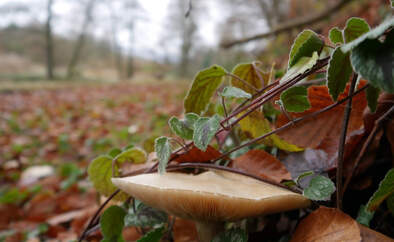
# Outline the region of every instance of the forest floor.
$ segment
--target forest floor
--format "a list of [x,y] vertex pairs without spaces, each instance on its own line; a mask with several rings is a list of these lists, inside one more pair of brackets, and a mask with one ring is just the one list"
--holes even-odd
[[[103,154],[116,147],[121,148],[131,144],[142,147],[148,152],[152,152],[154,139],[158,136],[169,134],[168,119],[173,115],[182,114],[182,100],[188,87],[187,83],[127,83],[94,85],[90,83],[81,85],[60,83],[47,86],[45,81],[34,84],[2,85],[0,93],[0,241],[20,241],[24,239],[31,241],[39,241],[38,237],[46,240],[67,241],[76,239],[83,229],[88,220],[97,209],[100,198],[88,181],[86,171],[90,161],[97,156]],[[126,240],[136,237],[136,232],[131,231]]]

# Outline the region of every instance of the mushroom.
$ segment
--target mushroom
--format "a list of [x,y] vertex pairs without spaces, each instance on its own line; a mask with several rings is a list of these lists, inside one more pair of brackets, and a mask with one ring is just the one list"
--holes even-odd
[[286,189],[245,176],[226,171],[208,171],[197,175],[170,172],[161,175],[157,173],[147,174],[121,178],[112,178],[112,182],[120,189],[150,206],[165,211],[170,214],[184,218],[195,220],[200,241],[210,241],[216,234],[222,230],[224,221],[236,221],[245,218],[302,208],[309,206],[310,202],[308,199],[301,195]]

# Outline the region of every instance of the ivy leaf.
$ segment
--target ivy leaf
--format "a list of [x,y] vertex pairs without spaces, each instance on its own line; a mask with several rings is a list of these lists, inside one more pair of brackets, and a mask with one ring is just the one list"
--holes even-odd
[[303,195],[312,200],[319,201],[326,201],[330,199],[331,195],[335,190],[335,186],[333,182],[330,179],[320,175],[319,175],[312,178],[308,187],[304,188]]
[[137,242],[159,242],[160,240],[163,236],[165,231],[164,227],[160,227],[155,229],[154,229],[145,234],[144,236],[137,240]]
[[286,110],[290,112],[302,112],[310,108],[311,106],[309,102],[308,97],[307,88],[303,86],[295,86],[286,90],[281,93],[280,98],[281,102]]
[[317,34],[311,30],[304,30],[297,36],[291,48],[288,67],[289,68],[293,66],[303,57],[312,57],[313,53],[315,52],[320,53],[321,49],[323,48],[324,44],[323,40],[319,38]]
[[[89,179],[93,184],[96,190],[105,196],[110,196],[117,188],[113,185],[111,181],[112,175],[112,157],[106,155],[102,155],[93,160],[90,164],[88,168],[88,173]],[[115,175],[119,175],[117,169],[118,167],[115,163],[116,172],[115,170]]]
[[239,88],[235,87],[226,87],[223,89],[223,93],[222,91],[221,96],[229,98],[244,98],[249,99],[253,96],[251,94],[246,92]]
[[[260,89],[264,86],[268,84],[270,75],[271,74],[262,72],[260,69],[256,68],[255,67],[252,63],[242,63],[244,64],[239,64],[235,66],[232,72],[233,75],[237,76],[248,83],[249,85],[246,84],[236,78],[232,78],[231,81],[232,86],[239,88],[243,90],[248,93],[253,93],[254,89],[249,86],[253,86],[256,89]],[[262,78],[263,80],[260,79]]]
[[394,18],[390,18],[382,23],[378,26],[373,29],[362,35],[356,39],[342,46],[341,48],[344,53],[346,53],[353,49],[361,43],[368,39],[376,39],[382,35],[386,30],[392,27],[394,27]]
[[338,46],[333,53],[330,59],[327,74],[327,85],[330,94],[334,101],[336,101],[338,97],[345,89],[347,83],[353,70],[349,58],[349,54],[344,54]]
[[108,153],[109,156],[113,158],[114,158],[119,154],[123,151],[122,150],[118,148],[115,148],[111,149]]
[[290,68],[288,70],[284,76],[282,77],[280,82],[282,83],[290,78],[304,73],[308,70],[310,69],[316,64],[319,57],[317,52],[312,53],[312,57],[301,57],[296,64],[295,64]]
[[376,210],[383,201],[393,194],[394,194],[394,168],[393,168],[388,171],[386,175],[379,185],[378,189],[375,192],[368,202],[366,206],[368,210],[372,211]]
[[157,138],[155,141],[155,151],[157,155],[159,161],[158,170],[160,174],[162,174],[166,172],[166,167],[169,160],[171,154],[170,139],[167,137],[162,136],[162,137]]
[[220,126],[220,117],[216,114],[210,118],[205,117],[201,117],[197,120],[195,124],[195,128],[193,136],[193,140],[196,147],[205,152],[210,142],[219,128]]
[[378,104],[378,98],[380,93],[380,89],[370,85],[366,90],[366,97],[368,104],[369,109],[370,107],[371,112],[375,112]]
[[342,31],[337,27],[332,28],[329,32],[329,37],[330,41],[334,44],[342,44],[344,43]]
[[123,241],[122,235],[122,231],[124,226],[124,218],[126,215],[126,211],[122,208],[118,206],[114,205],[104,211],[100,218],[100,227],[105,241]]
[[203,70],[198,73],[194,79],[193,83],[184,101],[185,113],[193,112],[197,114],[200,114],[205,111],[209,103],[211,98],[219,86],[222,82],[223,78],[226,74],[226,72],[221,66],[215,65],[211,67]]
[[[272,131],[270,123],[264,116],[261,112],[255,111],[250,114],[240,121],[241,130],[253,138],[256,138],[265,134]],[[263,140],[263,143],[270,146],[274,146],[279,148],[279,149],[291,152],[295,152],[302,151],[303,149],[295,145],[289,143],[285,141],[275,134],[272,134]],[[239,114],[242,115],[243,113]]]
[[185,119],[181,120],[176,117],[172,117],[169,121],[169,125],[172,131],[181,138],[189,140],[193,138],[194,124],[198,119],[200,117],[196,114],[192,113],[188,113],[185,115]]
[[367,210],[365,205],[361,205],[359,210],[357,218],[357,222],[368,227],[369,227],[370,222],[372,219],[375,213]]
[[346,43],[348,43],[356,39],[362,35],[370,30],[370,28],[367,22],[363,19],[355,17],[352,17],[347,20],[346,26],[344,29],[344,38]]
[[394,65],[393,67],[394,59],[394,30],[387,34],[384,44],[377,39],[366,39],[356,47],[352,51],[350,56],[353,67],[356,72],[362,77],[370,82],[370,84],[383,90],[390,93],[394,93],[394,71],[393,73]]
[[141,203],[137,206],[135,214],[132,207],[130,208],[127,214],[124,218],[125,226],[146,227],[152,227],[166,223],[168,218],[167,214],[164,212],[148,206],[142,203]]
[[119,154],[114,158],[117,162],[121,163],[128,162],[137,163],[135,164],[145,163],[147,159],[147,155],[145,151],[139,148],[135,147],[128,149]]
[[227,230],[216,235],[212,241],[213,242],[247,242],[248,240],[248,234],[243,230],[239,228],[234,229],[228,230]]

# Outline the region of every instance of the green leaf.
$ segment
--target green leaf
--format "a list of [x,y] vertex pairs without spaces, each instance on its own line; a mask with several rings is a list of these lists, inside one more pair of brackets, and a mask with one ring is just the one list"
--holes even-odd
[[114,159],[115,160],[119,163],[129,162],[138,164],[143,163],[145,163],[147,159],[147,155],[145,151],[140,148],[134,147],[124,151],[117,155]]
[[342,46],[341,48],[344,53],[346,53],[353,49],[361,43],[368,39],[376,39],[382,35],[386,30],[392,27],[394,27],[394,19],[393,17],[388,19],[382,23],[378,26],[371,30],[354,40]]
[[342,32],[338,27],[336,27],[332,28],[329,32],[329,37],[330,41],[334,44],[343,44],[344,42]]
[[195,124],[195,128],[193,136],[193,141],[195,146],[201,150],[206,152],[206,149],[209,144],[220,126],[220,118],[216,113],[215,115],[209,118],[205,117],[201,117],[197,120]]
[[11,188],[3,193],[2,191],[0,194],[0,204],[18,204],[20,203],[27,198],[28,194],[28,192],[24,191],[20,191],[19,189],[14,187],[15,188]]
[[185,119],[180,120],[176,117],[172,117],[169,121],[169,125],[171,129],[175,134],[184,139],[190,140],[193,138],[194,124],[198,119],[200,117],[196,114],[192,113],[189,113],[185,115]]
[[290,112],[302,112],[310,108],[311,106],[308,99],[308,95],[307,88],[303,86],[294,86],[282,92],[280,96],[280,99],[285,109]]
[[222,82],[223,78],[226,74],[226,71],[220,66],[215,65],[211,67],[203,70],[198,73],[194,79],[193,83],[184,101],[185,113],[193,112],[197,114],[203,113],[206,109],[209,103],[211,98],[215,92]]
[[349,54],[344,54],[338,46],[333,53],[330,59],[327,74],[327,85],[330,94],[334,101],[336,101],[339,95],[345,90],[346,84],[349,80],[351,74],[353,70],[349,58]]
[[394,215],[394,194],[393,194],[389,196],[386,201],[388,209],[389,209],[392,215]]
[[289,68],[293,66],[303,57],[312,57],[313,53],[315,52],[320,53],[320,52],[324,45],[324,41],[323,40],[319,38],[317,34],[311,30],[304,30],[297,36],[291,48],[288,67]]
[[366,97],[368,104],[369,109],[370,107],[371,112],[375,112],[377,107],[379,94],[380,94],[380,89],[370,85],[366,90]]
[[127,215],[126,215],[124,219],[125,223],[126,226],[145,227],[152,227],[164,224],[167,222],[168,217],[166,213],[164,212],[148,206],[142,203],[141,203],[137,206],[135,214],[132,207],[130,208]]
[[239,228],[237,228],[235,229],[227,230],[223,232],[222,232],[213,238],[212,242],[247,242],[248,240],[248,234],[243,230]]
[[357,222],[368,227],[369,227],[370,222],[372,219],[375,213],[367,210],[365,205],[361,205],[359,210],[357,218]]
[[379,185],[379,186],[377,190],[370,199],[367,204],[367,209],[371,211],[372,211],[376,210],[383,201],[393,194],[394,194],[394,168],[393,168],[388,171],[386,175]]
[[229,98],[245,98],[249,99],[253,96],[252,95],[244,91],[243,90],[236,87],[233,87],[229,86],[231,87],[226,87],[224,88],[222,94],[221,92],[221,96]]
[[363,78],[368,80],[370,84],[383,90],[390,93],[394,93],[394,69],[393,65],[394,61],[394,29],[386,37],[385,42],[381,43],[378,39],[366,39],[356,47],[352,51],[350,56],[352,65],[355,71]]
[[239,88],[243,90],[248,93],[254,93],[255,91],[252,87],[256,89],[260,89],[264,86],[268,84],[269,80],[269,73],[265,73],[260,70],[261,69],[255,68],[255,66],[251,63],[243,63],[236,66],[235,66],[232,72],[232,74],[238,77],[248,83],[249,85],[246,84],[236,78],[232,78],[231,81],[232,86]]
[[370,28],[367,22],[363,19],[355,17],[353,17],[348,19],[346,25],[344,29],[344,38],[346,43],[348,43],[356,39],[365,33],[367,33],[370,29]]
[[163,236],[165,231],[164,227],[160,227],[155,229],[154,229],[145,234],[144,236],[137,240],[137,242],[159,242],[160,240]]
[[122,231],[124,226],[124,218],[126,215],[126,211],[122,208],[118,206],[114,205],[106,209],[101,216],[100,221],[100,226],[104,239],[108,240],[109,241],[119,241],[119,237],[123,236],[122,235]]
[[319,201],[326,201],[330,199],[331,195],[335,190],[335,186],[333,182],[330,179],[320,175],[319,175],[312,178],[308,187],[304,189],[303,194],[303,195],[312,200]]
[[290,68],[288,70],[284,76],[282,77],[280,82],[282,83],[285,81],[286,81],[291,78],[304,73],[308,70],[310,69],[316,64],[319,57],[318,53],[316,52],[315,51],[312,55],[312,57],[301,57],[296,64],[295,64]]
[[118,148],[115,148],[111,149],[108,153],[109,156],[113,158],[114,158],[119,154],[123,151],[122,150]]
[[315,173],[312,171],[309,171],[305,172],[300,175],[296,178],[296,183],[299,184],[300,180],[301,180],[306,177],[313,175]]
[[157,155],[159,161],[158,170],[160,174],[162,174],[166,172],[166,167],[169,160],[171,154],[170,139],[167,137],[161,136],[163,137],[156,138],[155,143],[155,151]]
[[[90,164],[88,168],[88,173],[89,179],[93,184],[96,190],[102,194],[102,195],[107,196],[111,195],[117,188],[113,185],[111,181],[112,175],[112,159],[110,156],[106,155],[102,155],[93,160]],[[115,165],[116,170],[114,175],[118,175],[117,167],[119,166]]]

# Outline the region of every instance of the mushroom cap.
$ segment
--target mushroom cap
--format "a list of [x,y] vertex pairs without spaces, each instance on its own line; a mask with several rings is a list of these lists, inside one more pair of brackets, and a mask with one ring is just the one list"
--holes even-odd
[[218,172],[208,171],[198,175],[194,175],[181,173],[166,173],[161,175],[157,173],[139,175],[130,177],[120,178],[112,178],[113,184],[122,190],[141,201],[150,206],[180,217],[200,221],[234,221],[245,218],[302,208],[309,206],[310,202],[308,199],[301,195],[280,187],[265,183],[252,178],[229,172]]

